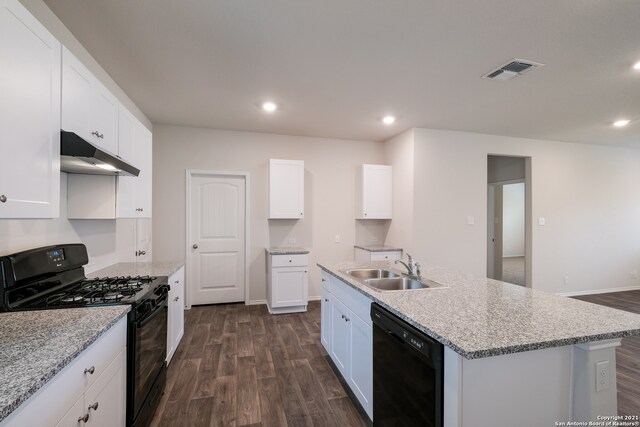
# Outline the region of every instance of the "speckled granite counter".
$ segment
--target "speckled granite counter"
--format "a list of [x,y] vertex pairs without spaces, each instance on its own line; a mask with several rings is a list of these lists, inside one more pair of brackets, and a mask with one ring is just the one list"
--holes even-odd
[[371,252],[376,252],[397,251],[402,251],[402,248],[395,247],[382,245],[368,245],[364,246],[358,245],[354,245],[354,247],[360,249]]
[[2,342],[0,349],[0,421],[5,418],[66,366],[126,314],[131,308],[127,305],[117,306],[0,313],[0,335]]
[[88,278],[104,277],[109,276],[170,276],[182,267],[185,263],[177,262],[143,262],[141,263],[120,263],[98,270],[87,275]]
[[350,268],[385,268],[400,272],[385,261],[363,263],[317,264],[320,268],[333,275],[405,320],[409,323],[468,359],[473,359],[533,350],[623,337],[633,335],[640,335],[640,315],[618,310],[494,280],[463,275],[442,269],[427,268],[423,273],[424,277],[450,287],[388,292],[377,291],[362,284],[340,271]]
[[285,255],[304,254],[308,254],[309,250],[299,247],[273,247],[265,249],[267,253],[273,255]]

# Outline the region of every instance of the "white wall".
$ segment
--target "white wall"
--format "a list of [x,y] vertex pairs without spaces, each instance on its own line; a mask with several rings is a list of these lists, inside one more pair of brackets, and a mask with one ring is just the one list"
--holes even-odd
[[525,183],[516,183],[512,184],[503,185],[503,257],[520,257],[525,256]]
[[[629,278],[631,272],[640,270],[640,150],[636,149],[513,138],[460,132],[415,129],[414,230],[415,257],[424,263],[451,267],[456,270],[484,277],[486,273],[487,154],[526,156],[532,157],[533,261],[532,288],[556,292],[569,292],[608,289],[640,285],[640,280]],[[475,216],[475,226],[466,225],[466,216]],[[546,218],[546,226],[536,225],[539,217]],[[567,286],[563,285],[563,276],[569,277]]]
[[386,244],[403,248],[406,253],[413,253],[413,242],[414,236],[413,232],[414,212],[414,133],[413,128],[395,137],[384,144],[385,150],[385,163],[393,166],[393,214],[386,240]]
[[68,220],[66,211],[67,193],[67,174],[62,172],[61,177],[60,212],[60,218],[54,219],[32,220],[0,220],[0,256],[38,247],[66,243],[85,243],[89,254],[89,263],[85,269],[90,272],[124,260],[131,258],[134,251],[134,220]]
[[[154,129],[153,224],[153,245],[154,261],[170,260],[185,261],[185,169],[229,171],[245,171],[250,173],[250,300],[254,302],[266,299],[265,248],[271,246],[288,246],[288,238],[296,238],[296,245],[310,248],[310,282],[309,295],[314,298],[320,295],[320,277],[316,261],[335,262],[353,259],[353,247],[356,237],[356,228],[354,194],[356,165],[364,163],[382,163],[384,158],[383,143],[374,142],[315,138],[156,125]],[[268,164],[270,158],[305,160],[305,218],[300,220],[268,220]],[[385,226],[360,224],[359,235],[369,238],[379,232],[378,239],[384,240]],[[337,244],[333,241],[338,233],[341,237],[341,243]]]

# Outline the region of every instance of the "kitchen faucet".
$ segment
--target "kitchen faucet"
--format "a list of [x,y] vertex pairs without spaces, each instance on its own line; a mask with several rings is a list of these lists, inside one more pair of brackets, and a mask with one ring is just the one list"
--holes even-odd
[[[407,273],[409,277],[415,278],[419,280],[421,279],[421,271],[419,262],[414,263],[411,255],[407,252],[408,263],[406,263],[400,259],[394,261],[396,264],[399,263],[403,265],[407,269]],[[415,274],[414,271],[414,266],[415,268]]]

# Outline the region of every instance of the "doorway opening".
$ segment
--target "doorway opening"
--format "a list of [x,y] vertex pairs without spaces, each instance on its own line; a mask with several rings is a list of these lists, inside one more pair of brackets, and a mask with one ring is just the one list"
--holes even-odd
[[196,305],[249,301],[249,268],[248,264],[249,236],[249,173],[186,170],[186,287],[188,306]]
[[531,157],[488,155],[487,200],[487,277],[511,283],[522,286],[531,287],[532,280],[531,239]]

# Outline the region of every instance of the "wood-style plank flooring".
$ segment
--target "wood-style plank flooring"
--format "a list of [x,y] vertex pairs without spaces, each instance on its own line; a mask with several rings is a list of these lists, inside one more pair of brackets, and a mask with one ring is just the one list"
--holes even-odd
[[[622,345],[616,349],[617,387],[618,409],[619,415],[640,415],[640,336],[622,338]],[[577,299],[635,313],[640,314],[640,291],[628,291],[621,292],[583,296],[575,297]]]
[[310,302],[308,312],[282,315],[269,315],[265,306],[246,306],[242,304],[199,306],[185,312],[185,335],[169,366],[165,393],[150,426],[191,426],[364,426],[365,422],[350,399],[325,357],[326,353],[320,342],[320,302]]

